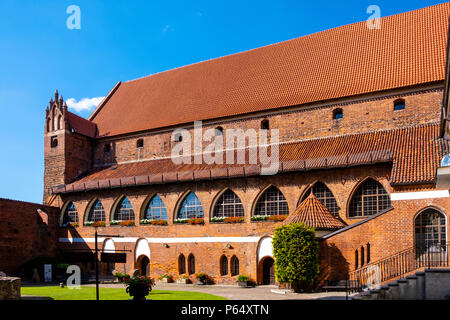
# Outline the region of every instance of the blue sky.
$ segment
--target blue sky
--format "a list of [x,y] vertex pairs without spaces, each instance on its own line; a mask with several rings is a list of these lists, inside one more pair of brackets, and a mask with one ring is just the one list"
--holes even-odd
[[[78,102],[84,98],[103,97],[119,81],[126,81],[188,64],[247,50],[355,22],[366,20],[370,16],[366,12],[367,7],[374,4],[380,7],[382,17],[444,2],[427,0],[391,1],[263,1],[214,1],[83,1],[79,0],[65,1],[0,0],[0,148],[0,197],[42,203],[44,161],[43,148],[43,136],[45,109],[56,88],[67,99],[71,98]],[[70,5],[77,5],[81,12],[81,29],[67,29],[66,21],[70,15],[65,12]],[[89,110],[75,112],[84,117],[90,114]]]

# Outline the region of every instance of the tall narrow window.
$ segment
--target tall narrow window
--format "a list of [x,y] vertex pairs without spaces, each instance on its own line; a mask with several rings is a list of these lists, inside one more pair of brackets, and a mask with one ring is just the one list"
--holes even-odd
[[359,259],[358,250],[355,250],[355,269],[358,269],[359,265]]
[[303,201],[310,195],[311,191],[312,191],[314,195],[322,204],[326,206],[329,211],[336,216],[338,216],[339,208],[337,204],[336,200],[332,193],[327,186],[323,183],[319,181],[320,182],[317,182],[311,187],[306,191],[302,197],[301,202]]
[[66,208],[63,217],[63,225],[69,224],[72,223],[77,223],[79,222],[77,209],[73,203],[74,202],[70,202],[68,206]]
[[391,207],[391,202],[388,194],[384,188],[379,182],[369,178],[362,183],[357,189],[352,197],[349,208],[349,217],[364,217],[373,215],[378,213],[390,207]]
[[190,274],[194,274],[195,272],[195,258],[193,254],[190,254],[188,257],[188,273]]
[[167,222],[167,209],[159,195],[155,195],[149,202],[145,211],[144,219],[155,220],[166,220]]
[[180,275],[181,275],[186,273],[186,260],[184,255],[182,254],[180,254],[178,258],[178,270]]
[[203,218],[203,208],[200,201],[196,195],[192,192],[190,192],[185,198],[182,203],[180,207],[180,209],[178,213],[178,218],[180,219],[199,218]]
[[62,115],[58,116],[57,127],[58,130],[62,129],[62,116],[60,116]]
[[361,246],[361,267],[364,266],[365,262],[364,257],[365,259],[365,254],[364,250],[365,251],[363,246]]
[[121,221],[130,220],[134,220],[134,211],[132,206],[128,198],[126,197],[125,197],[117,204],[116,209],[113,218],[113,220]]
[[222,255],[220,259],[220,274],[223,276],[228,274],[228,260],[226,256],[224,255]]
[[87,221],[92,222],[106,221],[105,220],[105,212],[102,203],[98,200],[96,200],[93,205],[92,205],[90,210],[89,213]]
[[371,254],[370,249],[370,243],[367,243],[366,248],[366,259],[367,263],[370,263],[371,258],[370,257]]
[[244,210],[240,199],[234,192],[229,189],[227,189],[219,198],[214,206],[213,217],[240,217],[244,216]]
[[230,264],[231,262],[231,274],[232,276],[239,275],[239,259],[235,256],[234,255],[231,259]]
[[256,203],[254,215],[285,215],[289,214],[287,202],[285,198],[279,189],[273,186],[271,186],[263,193]]

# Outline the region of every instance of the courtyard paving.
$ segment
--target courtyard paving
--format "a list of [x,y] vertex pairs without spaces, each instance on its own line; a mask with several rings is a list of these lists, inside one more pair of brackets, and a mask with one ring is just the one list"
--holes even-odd
[[[207,293],[224,297],[231,300],[346,300],[346,292],[331,292],[301,293],[284,292],[283,290],[279,290],[277,286],[271,285],[258,286],[250,288],[243,288],[236,285],[202,285],[190,284],[162,283],[158,282],[153,288],[155,290],[168,290],[191,291]],[[125,286],[122,284],[114,283],[112,284],[102,284],[99,286],[106,288],[120,288]],[[88,285],[92,287],[96,285]]]

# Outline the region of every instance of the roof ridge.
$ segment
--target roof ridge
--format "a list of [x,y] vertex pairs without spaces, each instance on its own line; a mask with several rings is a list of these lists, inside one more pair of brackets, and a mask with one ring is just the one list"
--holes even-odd
[[[199,61],[185,65],[165,70],[144,76],[134,79],[124,81],[121,83],[125,84],[141,80],[152,76],[159,75],[164,73],[194,66],[200,64],[207,63],[213,61],[217,61],[225,59],[229,57],[243,54],[248,53],[261,49],[276,46],[300,39],[324,33],[338,29],[345,28],[359,24],[366,23],[367,19],[363,21],[359,21],[353,22],[343,25],[337,26],[330,28],[299,36],[294,38],[288,39],[254,48],[220,56]],[[442,3],[433,5],[407,11],[393,14],[387,16],[379,17],[383,20],[397,16],[408,14],[415,11],[425,10],[434,7],[438,6],[442,6],[446,3]]]

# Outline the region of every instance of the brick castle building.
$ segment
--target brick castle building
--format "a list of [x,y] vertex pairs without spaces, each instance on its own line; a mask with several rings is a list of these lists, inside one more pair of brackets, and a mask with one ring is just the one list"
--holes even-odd
[[[45,150],[44,205],[57,209],[58,228],[53,234],[59,253],[93,250],[95,226],[100,234],[117,235],[121,237],[100,237],[100,247],[109,252],[127,252],[127,263],[103,264],[102,271],[105,276],[113,271],[131,272],[134,268],[155,278],[168,273],[175,278],[204,271],[218,283],[235,283],[238,274],[247,274],[259,284],[274,283],[271,236],[275,227],[287,222],[300,220],[315,228],[321,250],[321,279],[344,279],[349,272],[422,243],[429,247],[446,246],[450,211],[449,187],[440,181],[446,177],[440,161],[448,152],[448,79],[446,65],[450,3],[443,4],[382,18],[379,30],[368,28],[366,22],[355,23],[268,46],[190,65],[130,81],[117,83],[87,120],[71,113],[58,93],[51,99],[45,115]],[[276,174],[261,174],[264,167],[260,154],[256,162],[252,160],[252,144],[244,150],[245,163],[211,163],[194,161],[195,156],[208,154],[206,142],[200,150],[194,146],[195,121],[202,121],[202,130],[214,129],[214,138],[225,139],[224,151],[230,129],[269,134],[269,149],[276,144],[279,151]],[[171,153],[177,144],[186,143],[193,136],[189,149],[192,153],[184,162],[174,161]],[[83,272],[92,272],[92,264],[84,263]],[[176,129],[185,129],[189,135],[173,134]]]

